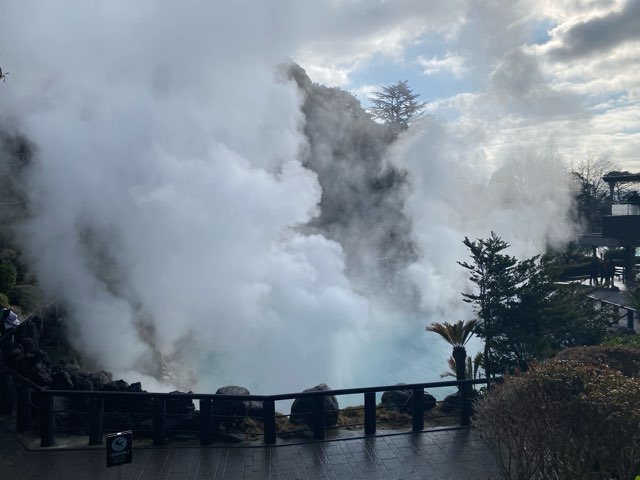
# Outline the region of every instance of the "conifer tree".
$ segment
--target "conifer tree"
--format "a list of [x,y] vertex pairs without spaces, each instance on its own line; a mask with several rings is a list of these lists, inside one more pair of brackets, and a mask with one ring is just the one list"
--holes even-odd
[[422,115],[426,102],[417,102],[419,94],[415,94],[409,86],[407,79],[392,85],[383,86],[381,92],[374,92],[373,97],[369,99],[372,105],[369,111],[373,118],[381,120],[392,127],[402,130],[407,129],[413,119],[419,118]]

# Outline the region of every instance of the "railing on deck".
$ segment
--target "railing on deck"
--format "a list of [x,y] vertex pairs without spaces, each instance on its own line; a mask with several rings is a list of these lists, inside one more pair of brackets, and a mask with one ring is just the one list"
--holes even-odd
[[[487,384],[487,379],[433,382],[292,393],[273,395],[235,395],[184,393],[165,393],[53,390],[41,387],[0,363],[1,389],[7,394],[12,394],[16,400],[16,429],[18,433],[27,431],[32,428],[34,411],[38,417],[41,445],[46,447],[55,445],[56,433],[56,414],[70,413],[56,408],[56,398],[82,401],[83,406],[89,404],[83,411],[74,413],[87,416],[86,427],[81,428],[88,437],[89,445],[102,445],[105,429],[105,415],[135,415],[151,420],[151,428],[144,433],[150,434],[154,445],[164,445],[167,441],[167,419],[172,416],[167,410],[167,404],[172,401],[183,403],[199,400],[199,411],[193,413],[197,418],[197,428],[189,431],[198,435],[201,445],[212,444],[214,437],[213,420],[228,418],[238,419],[243,417],[214,415],[214,406],[231,402],[262,402],[262,413],[258,419],[262,424],[261,434],[265,444],[275,444],[279,434],[291,433],[278,430],[276,402],[307,398],[312,398],[311,426],[309,430],[315,439],[324,440],[328,428],[325,424],[325,396],[363,395],[364,409],[364,424],[359,424],[365,435],[374,435],[379,424],[376,400],[376,393],[402,390],[412,392],[411,419],[411,430],[420,431],[424,429],[424,390],[457,387],[460,400],[459,425],[467,427],[470,423],[472,385]],[[150,402],[151,408],[139,412],[105,411],[105,401],[117,399],[128,402],[133,399],[140,404]],[[0,342],[6,341],[3,335]]]

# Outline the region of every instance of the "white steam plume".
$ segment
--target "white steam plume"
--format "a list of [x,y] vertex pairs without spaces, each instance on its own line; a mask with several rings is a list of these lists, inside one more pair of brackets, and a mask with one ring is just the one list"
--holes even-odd
[[480,152],[487,139],[432,122],[425,123],[423,136],[405,138],[390,160],[409,170],[412,191],[405,209],[412,216],[421,260],[400,273],[396,290],[414,290],[416,301],[399,310],[359,289],[356,294],[345,272],[344,252],[340,245],[319,235],[301,235],[298,228],[316,216],[321,192],[315,175],[301,166],[304,145],[300,92],[274,68],[294,49],[272,9],[249,2],[194,2],[187,9],[168,2],[113,2],[96,10],[79,1],[63,9],[52,3],[33,3],[29,10],[20,2],[2,5],[8,27],[0,32],[1,45],[12,44],[12,72],[28,72],[2,89],[1,116],[16,122],[39,149],[27,184],[34,216],[23,230],[24,247],[44,288],[69,306],[73,339],[86,358],[133,381],[142,375],[161,377],[160,360],[172,359],[183,367],[178,386],[204,390],[237,383],[261,394],[301,389],[324,381],[334,388],[371,384],[434,380],[445,367],[450,348],[423,329],[429,321],[456,320],[471,315],[458,294],[467,287],[456,261],[466,257],[461,238],[487,235],[491,229],[518,245],[519,252],[533,253],[544,240],[561,240],[568,195],[541,195],[538,181],[527,195],[551,205],[542,209],[498,181],[486,188],[488,169]]

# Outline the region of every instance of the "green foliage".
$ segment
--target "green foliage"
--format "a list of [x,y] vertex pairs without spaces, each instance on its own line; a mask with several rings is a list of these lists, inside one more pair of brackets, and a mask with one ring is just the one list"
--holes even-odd
[[446,322],[436,323],[426,326],[426,330],[436,333],[442,337],[447,342],[454,347],[462,347],[468,342],[478,325],[475,320],[465,321],[461,320],[453,324]]
[[43,296],[41,291],[36,287],[32,285],[16,285],[13,290],[11,296],[11,300],[14,305],[20,306],[24,313],[29,313],[39,308],[43,302]]
[[626,376],[633,377],[640,377],[640,349],[629,346],[594,346],[584,347],[580,347],[570,348],[562,351],[555,357],[557,360],[578,362],[595,366],[611,368],[621,372]]
[[568,480],[599,479],[634,479],[640,472],[640,377],[627,377],[615,369],[577,361],[550,361],[521,375],[507,377],[502,385],[496,387],[477,402],[474,423],[482,437],[492,450],[505,479],[564,479]]
[[0,308],[8,308],[10,307],[10,303],[8,298],[4,293],[0,293]]
[[387,124],[400,129],[406,129],[413,119],[420,117],[425,107],[426,103],[416,101],[420,94],[414,94],[412,90],[408,85],[408,80],[396,82],[396,84],[383,86],[381,92],[375,92],[373,97],[369,99],[372,105],[370,111],[372,117],[383,121]]
[[606,338],[602,343],[603,346],[627,346],[635,348],[640,349],[640,335],[618,335]]
[[522,287],[535,272],[537,257],[520,262],[514,257],[501,253],[510,246],[492,231],[489,239],[479,239],[472,241],[465,237],[463,243],[469,249],[472,262],[457,262],[468,271],[471,282],[475,284],[477,290],[473,293],[465,292],[461,293],[464,301],[473,305],[477,317],[478,323],[475,333],[485,340],[484,359],[486,372],[489,377],[496,371],[494,365],[494,357],[499,356],[502,349],[499,345],[504,339],[508,339],[508,334],[504,329],[509,325],[509,321],[516,318],[512,313],[512,308],[515,304],[519,292]]
[[6,262],[0,262],[0,293],[10,294],[15,284],[17,276],[17,272],[15,267],[13,264]]
[[472,304],[478,319],[478,326],[474,332],[485,341],[484,358],[487,375],[505,371],[526,370],[532,361],[548,358],[563,348],[579,345],[594,345],[599,343],[606,333],[606,311],[595,312],[583,291],[573,284],[559,289],[554,286],[550,272],[554,265],[550,257],[533,257],[520,261],[504,253],[509,245],[492,232],[491,238],[472,241],[465,237],[464,243],[470,251],[472,262],[457,262],[468,271],[471,282],[475,284],[475,291],[462,293],[464,301]]

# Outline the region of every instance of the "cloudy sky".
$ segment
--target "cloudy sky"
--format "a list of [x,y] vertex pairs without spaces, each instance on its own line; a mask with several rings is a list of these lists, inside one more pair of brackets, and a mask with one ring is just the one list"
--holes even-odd
[[310,40],[295,51],[294,56],[307,70],[315,81],[348,89],[359,97],[364,105],[368,96],[382,85],[406,79],[424,101],[429,101],[429,113],[464,126],[480,126],[487,139],[486,156],[498,159],[510,153],[514,146],[541,142],[552,137],[565,160],[604,156],[625,169],[640,171],[640,2],[636,0],[531,0],[505,1],[335,0],[312,12],[304,26]]

